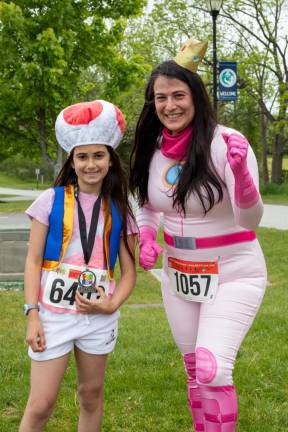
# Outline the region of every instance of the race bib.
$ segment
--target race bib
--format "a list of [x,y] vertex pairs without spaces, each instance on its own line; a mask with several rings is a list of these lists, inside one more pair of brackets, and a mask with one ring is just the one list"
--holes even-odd
[[186,261],[178,259],[172,257],[168,257],[168,271],[171,289],[174,294],[188,301],[211,303],[216,296],[219,278],[218,265],[217,261],[207,261],[203,262],[197,261]]
[[[109,280],[106,270],[90,268],[62,263],[59,269],[50,271],[44,288],[43,299],[43,303],[47,304],[54,307],[76,311],[75,297],[77,289],[85,298],[97,300],[100,296],[94,287],[95,286],[102,287],[107,295],[109,290]],[[93,285],[92,287],[91,281],[93,281]]]

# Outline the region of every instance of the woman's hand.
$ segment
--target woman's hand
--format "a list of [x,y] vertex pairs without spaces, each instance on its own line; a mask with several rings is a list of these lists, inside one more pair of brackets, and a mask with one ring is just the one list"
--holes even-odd
[[150,241],[140,244],[139,249],[140,247],[139,262],[141,266],[144,270],[149,270],[153,268],[157,260],[159,255],[162,251],[162,247],[155,241],[154,240],[150,240]]
[[98,286],[96,288],[100,296],[100,298],[96,300],[90,300],[81,295],[77,290],[75,298],[76,303],[76,307],[79,312],[83,314],[94,314],[98,313],[107,314],[112,314],[117,309],[114,305],[111,297],[106,295],[104,289]]
[[234,176],[240,177],[247,174],[248,170],[247,165],[247,156],[249,144],[246,138],[238,134],[234,133],[230,134],[226,133],[222,133],[223,138],[227,145],[227,158]]
[[[28,318],[26,341],[31,348],[34,352],[43,352],[46,348],[46,344],[45,337],[42,324],[40,319],[38,315],[38,311],[33,311],[31,310],[29,313]],[[36,312],[37,316],[32,315]]]
[[156,262],[159,255],[162,251],[162,247],[156,242],[156,231],[149,227],[140,228],[139,255],[139,262],[141,267],[145,270],[149,270],[153,268]]

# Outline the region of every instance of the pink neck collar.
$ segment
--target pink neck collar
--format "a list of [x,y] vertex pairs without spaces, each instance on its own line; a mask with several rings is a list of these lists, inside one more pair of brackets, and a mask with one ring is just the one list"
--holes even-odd
[[187,153],[187,149],[191,139],[193,130],[192,126],[189,126],[176,135],[171,135],[168,129],[164,128],[162,132],[162,138],[160,150],[162,154],[168,158],[174,159],[179,161],[185,159],[186,153]]

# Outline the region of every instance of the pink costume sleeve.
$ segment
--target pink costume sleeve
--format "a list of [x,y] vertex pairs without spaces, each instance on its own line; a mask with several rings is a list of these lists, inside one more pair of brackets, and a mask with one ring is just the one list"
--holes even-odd
[[53,188],[50,188],[39,195],[39,196],[31,205],[25,212],[30,218],[31,219],[35,219],[39,222],[47,226],[49,226],[49,217],[54,199],[55,194]]
[[160,225],[160,212],[155,212],[152,208],[149,204],[145,204],[142,208],[137,208],[136,212],[136,216],[137,224],[140,230],[145,227],[145,228],[149,228],[155,231],[157,237],[158,230]]
[[259,191],[259,178],[257,161],[254,152],[249,144],[247,156],[247,173],[240,177],[235,176],[228,161],[228,159],[225,167],[225,182],[227,186],[232,205],[235,218],[235,223],[247,229],[252,230],[256,228],[259,224],[264,211],[263,203]]

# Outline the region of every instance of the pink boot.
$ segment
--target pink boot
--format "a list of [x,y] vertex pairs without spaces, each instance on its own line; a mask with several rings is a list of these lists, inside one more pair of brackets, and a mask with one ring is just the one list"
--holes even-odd
[[204,416],[205,432],[236,432],[237,413],[238,409],[237,404],[237,398],[234,386],[231,385],[218,387],[206,386],[201,385],[200,389],[202,401],[202,405]]
[[188,353],[183,356],[185,369],[188,377],[187,381],[188,395],[188,401],[192,416],[194,428],[196,432],[204,431],[203,414],[202,410],[202,406],[200,392],[198,384],[196,382],[196,370],[195,353]]

